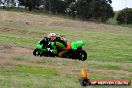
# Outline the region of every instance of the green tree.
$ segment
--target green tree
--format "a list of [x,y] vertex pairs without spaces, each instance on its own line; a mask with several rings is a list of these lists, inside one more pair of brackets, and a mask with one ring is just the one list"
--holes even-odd
[[15,4],[15,0],[0,0],[0,4],[2,4],[4,9],[4,7],[9,7],[10,5],[14,6]]
[[114,13],[112,8],[110,4],[113,2],[110,0],[19,0],[20,4],[21,5],[22,5],[29,8],[30,12],[33,9],[39,9],[40,6],[43,5],[43,8],[47,11],[48,11],[52,14],[67,14],[67,13],[74,18],[76,16],[82,19],[87,19],[85,20],[89,19],[88,20],[90,19],[97,20],[104,22],[105,22],[110,18],[114,16]]
[[75,18],[76,12],[76,3],[74,2],[72,2],[69,6],[70,12],[69,10],[70,17],[71,15],[74,19]]
[[30,11],[33,9],[38,9],[41,4],[42,0],[18,0],[20,4],[21,5],[29,8],[29,12]]
[[80,18],[85,19],[94,19],[99,20],[103,22],[106,22],[109,18],[114,16],[114,13],[112,8],[110,4],[113,2],[110,0],[79,0],[77,3],[77,13]]
[[57,13],[64,14],[65,14],[66,9],[66,5],[64,1],[60,0],[58,0],[56,10],[57,8]]
[[25,6],[25,8],[28,7],[30,12],[32,9],[32,0],[18,0],[20,5]]
[[65,12],[66,6],[64,1],[62,0],[46,0],[45,7],[46,10],[52,12],[50,13],[54,14],[58,13],[65,14]]
[[64,0],[66,7],[67,8],[69,8],[69,5],[72,3],[78,1],[76,0]]
[[80,18],[85,19],[89,19],[90,17],[90,4],[91,0],[79,0],[77,3],[77,13]]
[[7,0],[0,0],[0,4],[2,4],[3,8],[4,9],[6,1]]
[[117,16],[117,18],[116,19],[119,24],[132,24],[132,8],[126,8],[122,10],[121,10]]
[[94,12],[96,13],[94,13],[95,15],[94,16],[96,17],[93,17],[103,22],[105,22],[110,18],[114,16],[113,8],[112,8],[110,4],[113,2],[110,0],[102,0],[100,1],[96,0]]

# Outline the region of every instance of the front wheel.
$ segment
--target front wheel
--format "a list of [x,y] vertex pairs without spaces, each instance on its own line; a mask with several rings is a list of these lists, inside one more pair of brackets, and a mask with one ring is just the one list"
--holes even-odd
[[40,51],[37,49],[36,48],[33,52],[34,57],[35,56],[39,56],[40,55]]
[[80,60],[85,61],[87,58],[87,54],[85,50],[81,49],[80,49],[78,50],[77,51],[77,58]]

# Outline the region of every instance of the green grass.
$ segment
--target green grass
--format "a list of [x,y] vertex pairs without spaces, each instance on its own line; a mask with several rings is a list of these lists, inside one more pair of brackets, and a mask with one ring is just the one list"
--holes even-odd
[[30,74],[32,76],[43,76],[41,77],[46,78],[51,77],[57,75],[57,73],[55,69],[50,68],[46,68],[42,67],[44,68],[40,67],[35,67],[27,66],[19,65],[15,65],[17,66],[13,66],[11,67],[15,69],[7,69],[7,71],[5,67],[5,69],[3,68],[4,69],[1,68],[2,71],[0,71],[0,75],[6,76],[7,77],[16,75],[14,76],[24,76],[28,77],[29,76],[30,78]]
[[[22,87],[27,88],[44,88],[42,87],[46,88],[49,88],[50,86],[50,84],[47,82],[49,81],[53,78],[55,78],[55,76],[58,76],[58,71],[57,73],[56,69],[43,67],[33,67],[29,66],[19,65],[13,66],[15,65],[11,65],[9,66],[13,69],[8,69],[7,66],[0,67],[0,84],[2,88],[8,88],[6,87],[13,88],[19,88],[17,87],[24,88]],[[46,84],[48,83],[48,85]]]
[[[88,45],[87,49],[88,49],[90,57],[91,57],[90,60],[109,61],[114,61],[127,62],[131,62],[132,60],[132,51],[131,53],[132,49],[132,45],[131,47],[132,42],[131,42],[132,40],[131,35],[127,34],[116,34],[102,33],[96,34],[98,33],[91,34],[89,33],[90,36],[87,37],[89,41],[87,45]],[[97,36],[94,38],[92,37]]]
[[117,65],[108,64],[104,65],[96,64],[92,64],[91,68],[92,67],[102,69],[117,70],[122,70],[122,67],[121,67]]
[[26,46],[31,48],[31,47],[35,46],[33,44],[37,43],[37,38],[36,40],[32,38],[26,38],[13,35],[8,34],[10,35],[7,34],[5,35],[6,34],[0,34],[0,38],[1,36],[0,41],[4,42],[8,42],[13,43],[17,45],[23,46],[27,47]]

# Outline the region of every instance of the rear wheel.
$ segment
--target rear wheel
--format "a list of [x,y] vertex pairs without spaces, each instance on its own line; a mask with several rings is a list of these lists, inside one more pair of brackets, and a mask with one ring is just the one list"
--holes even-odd
[[85,61],[87,58],[87,54],[85,50],[81,49],[80,49],[78,50],[77,51],[77,58],[80,60]]
[[37,49],[36,48],[33,52],[34,57],[35,56],[39,56],[40,55],[40,51]]

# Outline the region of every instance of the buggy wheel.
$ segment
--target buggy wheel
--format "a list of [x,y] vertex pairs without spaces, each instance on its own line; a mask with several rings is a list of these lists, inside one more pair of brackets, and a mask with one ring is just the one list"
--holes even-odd
[[34,57],[35,56],[39,56],[40,55],[40,51],[37,49],[36,48],[33,52]]
[[78,50],[77,51],[77,58],[80,60],[85,61],[87,58],[87,54],[85,50],[81,49],[80,49]]

